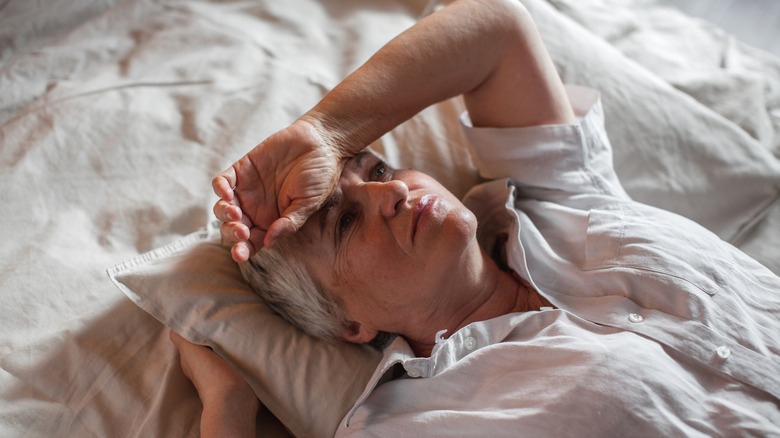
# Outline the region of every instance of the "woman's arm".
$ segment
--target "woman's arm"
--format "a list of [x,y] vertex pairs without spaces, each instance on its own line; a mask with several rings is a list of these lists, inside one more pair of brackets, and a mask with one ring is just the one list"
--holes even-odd
[[213,180],[214,191],[221,199],[215,206],[215,214],[223,222],[222,233],[224,240],[234,243],[233,258],[242,263],[264,245],[271,245],[278,238],[299,229],[333,191],[344,162],[385,133],[426,107],[448,98],[463,94],[473,125],[499,127],[573,122],[574,117],[560,80],[527,10],[516,0],[460,0],[425,18],[392,40],[324,97],[318,104],[289,127],[271,136]]
[[203,406],[200,424],[201,437],[255,437],[256,417],[261,404],[247,383],[225,361],[209,348],[193,344],[174,332],[170,332],[170,337],[180,354],[180,364],[185,375],[193,382]]
[[574,116],[559,77],[527,10],[517,0],[460,0],[427,17],[391,41],[323,98],[304,118],[339,137],[337,143],[343,156],[351,156],[384,134],[426,107],[451,97],[463,94],[472,121],[476,126],[507,127],[573,122]]

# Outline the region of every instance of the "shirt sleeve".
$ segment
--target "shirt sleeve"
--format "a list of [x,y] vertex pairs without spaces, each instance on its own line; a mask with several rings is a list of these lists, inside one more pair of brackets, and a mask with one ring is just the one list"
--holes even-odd
[[589,88],[567,85],[566,90],[578,120],[574,125],[546,125],[516,128],[474,128],[467,113],[462,113],[461,120],[472,157],[482,177],[489,179],[510,178],[516,185],[546,190],[562,191],[572,194],[600,194],[628,198],[613,168],[612,150],[604,125],[604,116],[599,93]]

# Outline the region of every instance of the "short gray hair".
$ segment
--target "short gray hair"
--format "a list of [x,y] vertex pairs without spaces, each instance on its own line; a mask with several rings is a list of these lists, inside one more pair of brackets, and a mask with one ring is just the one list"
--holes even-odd
[[240,269],[246,281],[267,303],[274,310],[290,323],[312,336],[329,341],[341,340],[348,323],[348,318],[345,310],[328,291],[317,282],[301,258],[302,242],[298,234],[278,240],[272,248],[264,248],[259,251],[245,263],[240,264]]

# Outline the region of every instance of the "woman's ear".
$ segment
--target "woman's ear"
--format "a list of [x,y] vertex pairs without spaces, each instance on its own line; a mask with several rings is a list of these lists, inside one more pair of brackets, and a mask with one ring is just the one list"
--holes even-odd
[[377,330],[366,326],[355,321],[348,321],[346,326],[342,332],[342,339],[348,342],[360,344],[364,344],[369,342],[377,336],[378,332]]

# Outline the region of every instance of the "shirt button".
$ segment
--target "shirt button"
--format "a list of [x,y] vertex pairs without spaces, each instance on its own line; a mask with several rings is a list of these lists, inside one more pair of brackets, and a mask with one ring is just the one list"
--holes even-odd
[[628,315],[628,320],[633,323],[638,323],[643,321],[643,317],[640,315],[636,313],[632,313]]
[[464,339],[464,345],[467,350],[471,351],[475,349],[477,345],[477,340],[473,337],[469,336]]
[[721,346],[716,349],[716,353],[718,357],[725,360],[726,359],[730,356],[731,352],[729,348],[725,346]]
[[411,377],[414,378],[418,378],[421,376],[421,372],[419,369],[415,368],[410,368],[412,369],[407,370],[407,374]]

